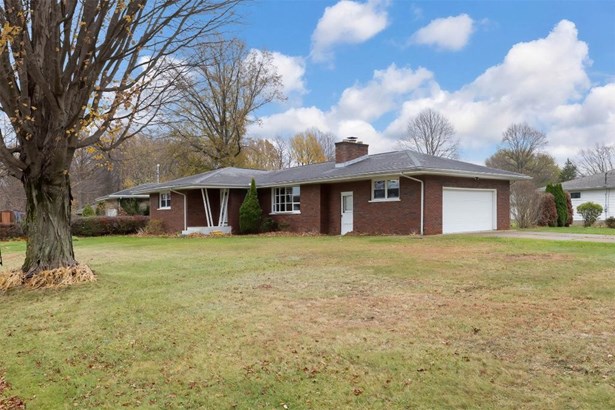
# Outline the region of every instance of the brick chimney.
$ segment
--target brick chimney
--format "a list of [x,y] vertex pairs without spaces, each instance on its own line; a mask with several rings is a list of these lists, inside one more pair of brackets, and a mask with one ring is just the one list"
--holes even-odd
[[357,140],[357,137],[349,137],[339,142],[335,143],[336,164],[341,164],[368,155],[368,144],[364,144],[360,141]]

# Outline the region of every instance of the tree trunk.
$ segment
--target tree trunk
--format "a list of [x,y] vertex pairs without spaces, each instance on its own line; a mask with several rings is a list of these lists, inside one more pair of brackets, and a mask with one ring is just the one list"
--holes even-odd
[[26,206],[27,242],[26,257],[22,269],[28,279],[42,271],[77,265],[74,255],[70,228],[71,210],[71,196],[68,172],[48,172],[42,171],[37,175],[24,173],[22,180],[26,193],[27,202]]

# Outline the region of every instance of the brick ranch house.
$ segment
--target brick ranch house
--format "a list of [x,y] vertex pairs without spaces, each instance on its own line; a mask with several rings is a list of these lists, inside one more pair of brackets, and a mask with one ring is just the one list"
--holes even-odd
[[154,185],[139,192],[150,194],[150,218],[164,221],[167,231],[188,234],[197,232],[206,234],[217,231],[237,233],[239,228],[239,210],[253,177],[256,182],[259,200],[265,216],[273,219],[290,231],[341,235],[351,232],[363,234],[433,234],[510,229],[510,181],[529,178],[523,175],[464,162],[431,156],[407,150],[372,155],[368,155],[368,145],[349,138],[335,144],[336,156],[335,161],[270,171],[233,168],[225,168]]

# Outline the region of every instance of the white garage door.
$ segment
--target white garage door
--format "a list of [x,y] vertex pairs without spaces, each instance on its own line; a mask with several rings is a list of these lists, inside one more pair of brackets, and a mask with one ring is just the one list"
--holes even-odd
[[445,188],[443,190],[443,233],[472,232],[493,230],[497,229],[496,216],[496,191],[492,190]]

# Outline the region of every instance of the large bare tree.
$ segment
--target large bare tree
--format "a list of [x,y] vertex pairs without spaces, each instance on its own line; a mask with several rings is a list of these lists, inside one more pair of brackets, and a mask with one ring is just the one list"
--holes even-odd
[[547,138],[545,134],[540,131],[533,128],[526,123],[520,123],[509,126],[503,135],[502,143],[497,151],[490,157],[486,161],[486,165],[490,167],[502,169],[527,175],[533,177],[533,181],[536,186],[543,186],[549,183],[556,183],[559,179],[560,169],[552,156],[543,151],[547,144]]
[[22,269],[28,279],[43,270],[76,265],[70,231],[71,198],[69,172],[76,150],[98,144],[110,150],[151,122],[170,82],[169,74],[180,70],[168,70],[167,64],[182,62],[181,50],[216,33],[233,17],[233,10],[240,0],[136,0],[132,1],[78,0],[4,0],[0,11],[0,108],[10,121],[15,136],[0,135],[0,159],[11,173],[23,182],[27,199],[27,228],[28,240],[25,260]]
[[590,148],[581,150],[577,161],[579,169],[584,176],[593,175],[607,172],[615,168],[615,145],[597,144]]
[[207,47],[200,48],[193,59],[191,69],[176,83],[182,102],[173,106],[172,112],[174,119],[171,123],[173,134],[183,139],[197,151],[203,153],[210,161],[209,167],[214,169],[238,164],[238,157],[242,149],[247,126],[256,120],[253,116],[254,112],[270,102],[285,98],[281,92],[281,79],[272,63],[272,54],[264,51],[249,50],[242,41],[235,39],[228,41],[220,39],[218,43]]
[[408,123],[406,136],[399,142],[404,146],[408,148],[425,154],[454,159],[459,157],[459,141],[455,137],[455,129],[448,119],[438,112],[432,109],[425,109],[412,119]]

